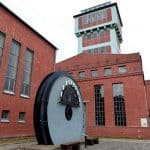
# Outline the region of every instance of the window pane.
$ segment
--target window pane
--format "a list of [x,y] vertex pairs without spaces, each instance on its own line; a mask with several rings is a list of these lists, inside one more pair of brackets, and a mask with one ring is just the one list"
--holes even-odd
[[97,32],[94,32],[93,35],[93,39],[96,39],[98,36]]
[[19,121],[21,122],[25,122],[25,112],[19,112]]
[[106,19],[107,15],[106,13],[106,9],[102,11],[102,19]]
[[92,70],[91,73],[92,77],[98,77],[98,71],[96,70]]
[[9,79],[10,81],[10,86],[8,90],[10,91],[14,91],[15,81],[14,79]]
[[85,72],[83,71],[84,72],[79,72],[79,78],[84,78],[85,76]]
[[115,121],[115,125],[118,126],[126,126],[126,120],[125,105],[123,91],[123,84],[119,84],[121,83],[117,84],[113,84],[113,91],[114,103],[114,107]]
[[105,31],[104,30],[100,31],[99,35],[100,33],[100,38],[104,38],[105,36]]
[[0,59],[1,61],[2,53],[3,49],[0,47]]
[[104,74],[107,76],[112,74],[112,72],[111,68],[105,68],[104,70]]
[[87,40],[91,40],[91,34],[87,34]]
[[5,39],[5,33],[4,35],[1,31],[0,34],[0,48],[3,48]]
[[122,95],[123,96],[124,95],[123,90],[123,84],[113,84],[113,96],[117,96]]
[[4,35],[1,31],[0,33],[0,62],[1,60],[1,59],[3,51],[4,44],[5,38],[5,33]]
[[17,67],[17,62],[18,64],[17,59],[18,61],[17,57],[17,56],[10,54],[9,57],[9,65],[14,66],[12,67]]
[[102,20],[102,14],[100,10],[98,13],[98,20]]
[[122,74],[127,72],[127,70],[126,66],[120,66],[119,69],[119,73]]
[[21,94],[28,96],[29,96],[30,92],[30,86],[31,82],[30,84],[31,79],[32,65],[33,57],[33,53],[27,48],[25,57],[24,61],[24,65],[23,78],[21,90]]
[[2,113],[1,120],[9,120],[9,116],[10,112],[9,110],[3,110]]
[[27,48],[25,59],[27,61],[32,62],[32,58],[33,56],[32,52],[28,49]]
[[10,52],[15,55],[18,56],[19,56],[20,47],[21,47],[19,43],[13,40],[12,43],[11,47],[11,51]]
[[25,95],[29,95],[30,90],[30,86],[26,84],[24,84],[24,91]]
[[20,44],[13,40],[12,43],[9,55],[7,70],[6,75],[5,84],[4,89],[9,91],[14,92],[15,88],[15,83],[17,71],[18,65],[19,54],[20,48]]
[[94,86],[95,92],[95,117],[96,125],[105,125],[105,117],[104,102],[104,90],[103,85],[96,85]]
[[24,83],[29,84],[30,82],[30,74],[29,73],[24,71],[23,79]]
[[28,72],[31,72],[31,67],[32,63],[27,61],[26,61],[24,65],[24,70]]
[[7,91],[12,91],[13,93],[14,90],[15,80],[10,78],[6,78],[5,83],[4,89]]
[[16,78],[16,68],[14,68],[10,66],[8,66],[7,71],[7,77],[14,79]]

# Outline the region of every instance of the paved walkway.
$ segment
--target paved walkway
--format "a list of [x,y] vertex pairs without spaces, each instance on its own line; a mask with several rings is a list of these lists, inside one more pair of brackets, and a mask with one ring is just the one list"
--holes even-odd
[[17,143],[13,144],[15,143],[11,144],[5,144],[7,145],[4,144],[0,145],[0,150],[60,150],[59,146],[55,145],[38,145],[37,142],[29,142],[27,143]]
[[100,143],[93,146],[89,146],[88,145],[87,150],[150,150],[150,140],[140,140],[124,139],[100,139],[99,142]]
[[[93,145],[94,146],[89,146],[85,149],[88,150],[150,150],[150,140],[141,140],[123,139],[99,139],[99,144]],[[59,148],[59,146],[51,146],[37,145],[37,143],[35,142],[28,142],[30,143],[25,143],[7,144],[0,144],[0,150],[58,150]]]

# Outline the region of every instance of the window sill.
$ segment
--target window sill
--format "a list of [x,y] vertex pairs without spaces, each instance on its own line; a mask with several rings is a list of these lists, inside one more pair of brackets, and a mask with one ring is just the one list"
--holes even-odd
[[6,94],[15,95],[15,93],[11,91],[4,90],[3,92]]
[[119,72],[119,74],[126,74],[128,72]]
[[24,125],[25,121],[19,121],[17,122],[22,124],[23,123]]
[[23,98],[30,99],[30,97],[26,95],[23,94],[19,95]]
[[9,120],[1,119],[1,122],[4,123],[9,123],[10,121]]

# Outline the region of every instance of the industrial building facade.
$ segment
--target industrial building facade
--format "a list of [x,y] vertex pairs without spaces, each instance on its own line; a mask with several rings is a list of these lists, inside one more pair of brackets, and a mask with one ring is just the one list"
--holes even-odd
[[[36,92],[40,83],[45,76],[49,73],[54,71],[56,47],[48,41],[42,36],[2,4],[0,2],[0,84],[0,137],[25,136],[34,136],[33,121],[33,109]],[[42,63],[45,65],[41,67]]]
[[83,100],[86,104],[86,122],[87,134],[90,136],[115,137],[145,138],[150,138],[150,134],[148,121],[149,115],[149,98],[148,92],[150,88],[149,84],[147,82],[147,87],[146,89],[144,78],[142,66],[141,56],[137,53],[131,54],[104,54],[102,55],[85,53],[81,53],[56,65],[56,70],[65,70],[69,72],[74,78],[77,82],[80,88],[82,94]]
[[122,36],[121,27],[123,26],[119,12],[118,7],[116,3],[107,3],[83,10],[78,15],[74,16],[75,20],[75,34],[78,40],[78,48],[79,54],[55,65],[56,47],[48,41],[12,12],[2,4],[0,2],[0,83],[0,137],[25,136],[30,136],[34,135],[33,124],[33,110],[35,94],[40,83],[47,74],[56,70],[57,71],[64,70],[70,73],[77,82],[80,88],[83,99],[86,104],[86,128],[88,136],[117,137],[150,138],[150,128],[149,124],[150,110],[150,81],[145,81],[143,71],[141,57],[139,53],[127,54],[120,54],[120,45],[122,41]]
[[65,60],[56,64],[56,70],[65,70],[73,76],[77,82],[80,88],[83,98],[83,100],[86,104],[86,124],[87,134],[90,136],[115,137],[145,138],[150,138],[150,129],[149,125],[150,107],[149,103],[150,101],[149,93],[150,87],[150,82],[144,80],[144,77],[142,65],[142,61],[141,57],[139,53],[121,54],[120,45],[122,41],[122,36],[121,27],[123,26],[117,4],[108,2],[103,4],[99,5],[83,10],[82,10],[80,14],[74,16],[75,22],[75,34],[78,40],[78,49],[79,54],[71,58]]

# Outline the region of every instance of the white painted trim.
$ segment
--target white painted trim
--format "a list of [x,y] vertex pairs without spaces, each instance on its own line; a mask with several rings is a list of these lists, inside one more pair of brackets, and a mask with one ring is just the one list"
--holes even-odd
[[30,98],[28,95],[20,94],[21,97],[26,98]]
[[25,121],[23,121],[19,120],[18,123],[25,123]]
[[10,121],[7,119],[1,119],[1,122],[5,123],[9,123]]
[[6,90],[2,91],[7,94],[9,94],[14,95],[15,93],[11,91]]

